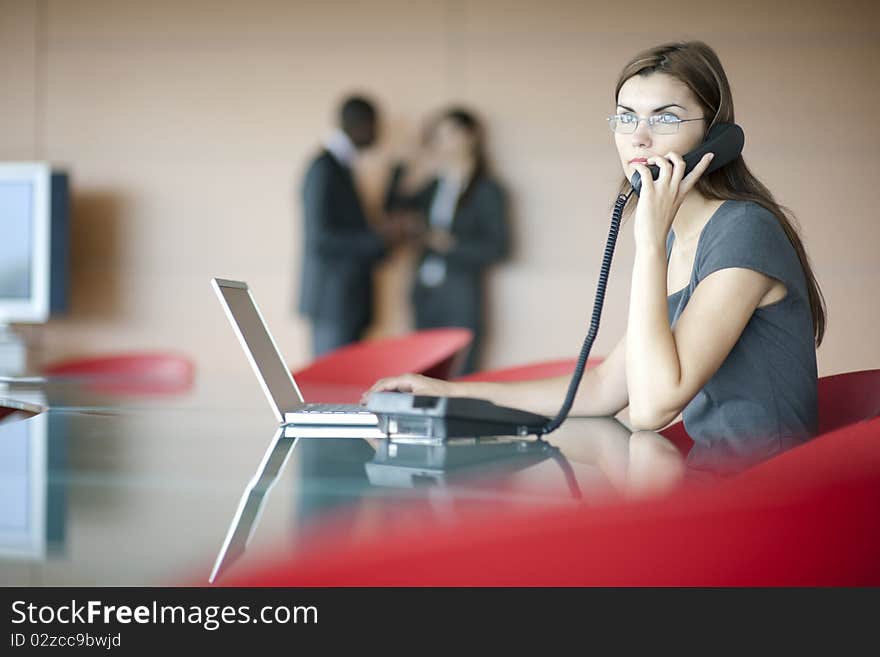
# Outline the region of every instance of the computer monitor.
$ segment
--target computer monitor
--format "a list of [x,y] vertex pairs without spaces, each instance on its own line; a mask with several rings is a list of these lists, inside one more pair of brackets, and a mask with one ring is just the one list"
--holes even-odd
[[69,193],[68,176],[63,171],[53,171],[50,164],[43,162],[0,162],[0,284],[0,328],[12,322],[35,323],[45,322],[51,314],[65,310],[67,303],[67,274],[69,215]]

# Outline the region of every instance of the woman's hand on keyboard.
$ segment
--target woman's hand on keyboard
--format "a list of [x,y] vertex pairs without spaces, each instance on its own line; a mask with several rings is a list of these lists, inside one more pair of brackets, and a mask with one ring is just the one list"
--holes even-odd
[[453,384],[447,381],[427,377],[417,374],[408,374],[399,376],[380,379],[362,396],[361,403],[365,404],[369,395],[374,392],[393,391],[432,396],[452,396]]

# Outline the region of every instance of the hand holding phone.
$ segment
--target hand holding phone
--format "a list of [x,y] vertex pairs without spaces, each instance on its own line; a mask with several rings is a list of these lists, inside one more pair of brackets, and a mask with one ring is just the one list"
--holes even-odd
[[[705,155],[710,152],[714,154],[714,158],[704,173],[704,175],[714,171],[737,158],[742,151],[744,144],[744,134],[741,127],[735,124],[717,124],[710,129],[705,140],[694,150],[683,156],[685,163],[685,176],[689,174]],[[641,188],[641,174],[636,171],[631,180],[631,184],[635,193],[639,195]],[[651,173],[653,180],[657,180],[660,170],[655,164],[647,167]]]

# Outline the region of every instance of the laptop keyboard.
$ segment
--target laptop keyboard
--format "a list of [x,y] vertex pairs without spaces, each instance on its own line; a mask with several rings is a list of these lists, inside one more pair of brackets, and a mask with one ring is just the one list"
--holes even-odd
[[365,407],[359,405],[349,404],[314,403],[309,404],[299,412],[303,413],[342,414],[362,413],[371,414]]

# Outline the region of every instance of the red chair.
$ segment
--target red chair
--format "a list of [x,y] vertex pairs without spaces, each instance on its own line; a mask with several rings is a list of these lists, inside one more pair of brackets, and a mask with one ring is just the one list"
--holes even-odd
[[[577,359],[561,359],[549,361],[538,362],[522,365],[474,373],[454,380],[458,381],[493,382],[522,381],[566,375],[571,375],[576,367]],[[588,358],[587,367],[594,367],[601,363],[603,358]]]
[[675,445],[683,456],[687,456],[693,446],[694,442],[692,438],[686,432],[683,421],[679,421],[657,432]]
[[[822,377],[818,379],[819,435],[859,422],[880,416],[880,370],[863,370]],[[686,456],[694,442],[687,434],[682,422],[678,422],[658,432],[674,444]]]
[[129,353],[88,357],[64,360],[44,367],[44,373],[51,377],[72,379],[82,381],[92,389],[113,394],[176,394],[189,390],[194,380],[194,365],[191,360],[181,355],[158,352],[135,352]]
[[880,369],[844,373],[819,378],[818,398],[819,406],[819,433],[823,434],[854,423],[880,416]]
[[879,419],[842,428],[780,455],[728,481],[711,486],[686,486],[664,497],[598,506],[474,515],[452,524],[417,527],[353,546],[330,541],[307,554],[270,561],[228,578],[224,586],[561,586],[880,586],[880,523],[875,522],[880,496],[880,423]]
[[409,373],[416,373],[446,380],[459,369],[473,338],[472,331],[464,328],[439,328],[413,332],[399,337],[362,341],[343,347],[317,359],[306,367],[294,373],[297,382],[340,385],[345,386],[369,386],[380,378]]

